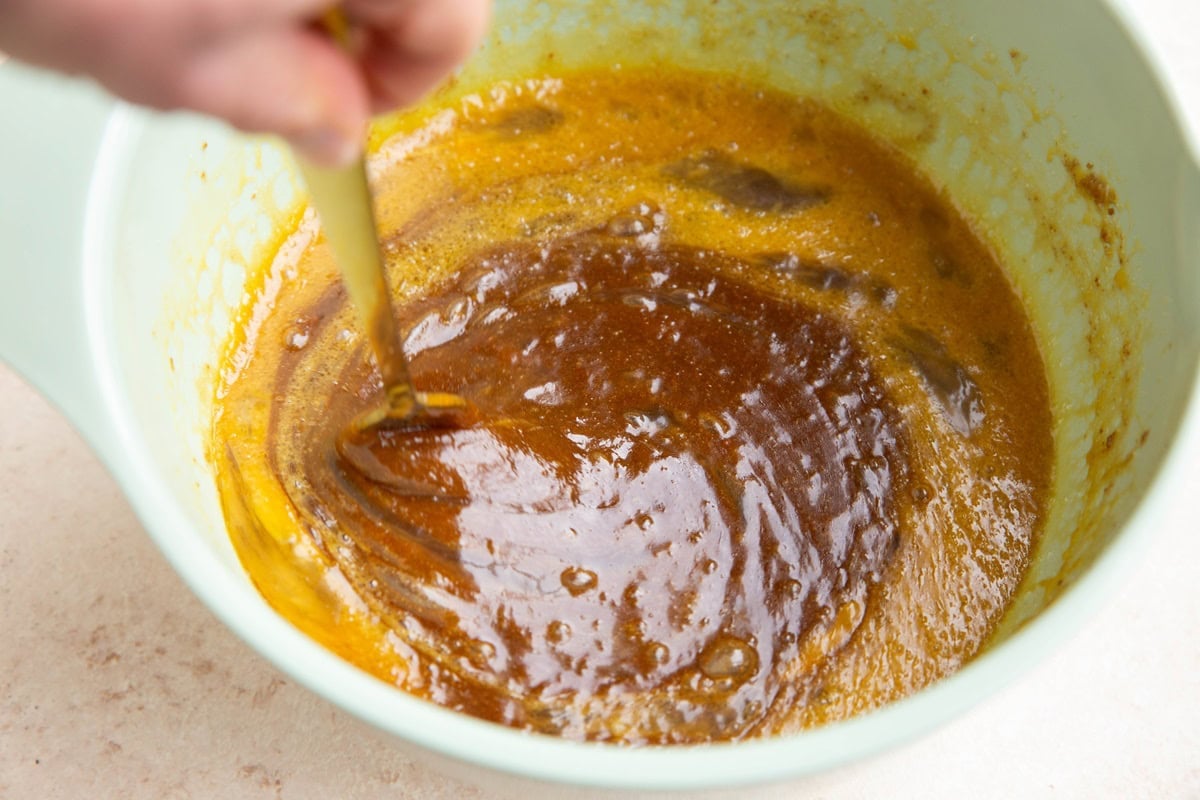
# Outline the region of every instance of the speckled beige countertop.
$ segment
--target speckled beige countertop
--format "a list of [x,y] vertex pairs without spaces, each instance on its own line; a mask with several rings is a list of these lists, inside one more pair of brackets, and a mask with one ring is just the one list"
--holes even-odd
[[[512,788],[470,786],[414,760],[392,740],[289,681],[215,620],[168,567],[99,463],[60,416],[8,370],[0,366],[0,798],[225,798],[435,798],[512,797]],[[916,743],[860,765],[795,784],[711,795],[718,798],[1200,798],[1200,464],[1196,464],[1187,491],[1140,565],[1089,624],[1040,666],[966,715]],[[1200,131],[1200,59],[1194,36],[1200,29],[1200,0],[1141,0],[1139,4],[1196,131]],[[588,794],[524,788],[519,797],[584,797]]]

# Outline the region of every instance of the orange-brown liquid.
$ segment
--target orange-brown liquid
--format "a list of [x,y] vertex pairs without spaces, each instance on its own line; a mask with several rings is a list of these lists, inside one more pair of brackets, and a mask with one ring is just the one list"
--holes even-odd
[[594,73],[504,87],[386,145],[396,161],[379,178],[379,208],[415,385],[465,396],[474,413],[458,427],[347,431],[348,422],[379,401],[380,380],[359,337],[322,241],[301,230],[275,264],[231,357],[218,405],[213,449],[233,541],[249,573],[272,604],[326,646],[409,692],[490,720],[575,738],[659,743],[731,740],[839,719],[909,693],[956,668],[982,645],[1020,578],[1049,492],[1051,442],[1046,382],[1036,343],[998,264],[949,204],[883,144],[815,105],[708,75]]

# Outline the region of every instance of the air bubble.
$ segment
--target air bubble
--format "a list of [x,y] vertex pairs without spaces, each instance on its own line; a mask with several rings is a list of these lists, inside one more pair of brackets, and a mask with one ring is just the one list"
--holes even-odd
[[651,642],[647,645],[646,654],[649,662],[655,666],[661,667],[669,662],[670,656],[670,650],[666,645],[660,642]]
[[618,237],[631,237],[640,235],[647,232],[650,228],[648,221],[640,217],[626,214],[621,214],[610,219],[606,225],[605,231],[608,235]]
[[295,322],[287,331],[285,335],[285,346],[287,350],[294,352],[304,349],[310,341],[312,324],[311,321],[302,319]]
[[572,567],[563,571],[560,578],[562,584],[572,596],[579,596],[596,587],[598,580],[597,574],[589,570],[577,567]]
[[552,644],[561,644],[567,641],[572,635],[572,630],[569,624],[560,620],[552,621],[547,627],[546,632],[546,639]]
[[754,675],[758,667],[757,653],[746,641],[732,636],[722,635],[711,641],[699,655],[697,665],[705,677],[715,681],[730,680],[738,684],[743,683]]

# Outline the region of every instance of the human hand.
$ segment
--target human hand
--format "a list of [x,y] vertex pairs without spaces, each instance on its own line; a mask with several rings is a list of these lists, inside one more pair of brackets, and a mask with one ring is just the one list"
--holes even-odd
[[415,102],[469,55],[484,33],[489,0],[345,0],[339,6],[352,22],[351,53],[344,51],[312,23],[333,4],[328,0],[0,0],[0,48],[17,58],[54,69],[90,75],[113,92],[133,102],[161,109],[188,109],[220,117],[245,131],[279,133],[311,158],[326,164],[344,163],[358,155],[370,114]]

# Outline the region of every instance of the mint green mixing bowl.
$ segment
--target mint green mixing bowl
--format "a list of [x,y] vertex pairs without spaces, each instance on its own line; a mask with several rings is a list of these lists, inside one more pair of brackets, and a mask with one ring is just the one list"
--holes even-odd
[[1050,375],[1057,447],[1054,500],[1028,575],[988,648],[961,671],[912,697],[850,721],[794,735],[727,745],[641,749],[577,743],[505,729],[417,700],[343,662],[302,635],[265,604],[243,573],[226,534],[205,450],[217,358],[247,281],[270,248],[278,219],[306,201],[285,154],[272,142],[246,140],[207,120],[154,116],[113,102],[90,89],[8,64],[0,65],[0,99],[11,116],[0,130],[0,180],[25,188],[0,207],[0,354],[63,410],[103,459],[167,558],[214,613],[278,667],[331,701],[425,751],[485,769],[576,785],[678,789],[750,784],[824,770],[911,739],[984,698],[1071,634],[1125,571],[1200,451],[1200,224],[1200,167],[1124,6],[1098,0],[794,2],[734,0],[659,3],[500,0],[491,40],[455,83],[456,96],[547,67],[666,64],[733,71],[827,103],[895,142],[956,199],[998,249],[1038,333]]

